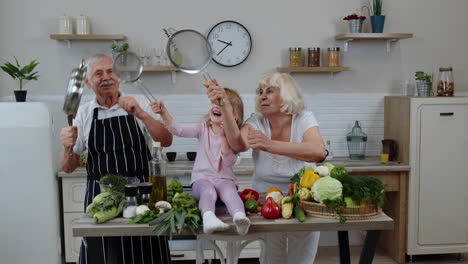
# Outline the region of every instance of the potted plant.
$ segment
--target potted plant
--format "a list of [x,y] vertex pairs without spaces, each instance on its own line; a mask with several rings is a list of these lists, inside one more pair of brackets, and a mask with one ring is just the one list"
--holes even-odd
[[126,42],[121,44],[113,43],[111,46],[113,58],[115,59],[119,54],[120,53],[127,51],[129,48],[129,44]]
[[15,57],[16,66],[12,63],[7,61],[6,63],[0,66],[2,70],[10,75],[14,79],[19,81],[19,90],[14,90],[15,97],[17,102],[24,102],[26,99],[27,90],[23,90],[23,86],[27,83],[27,81],[33,80],[37,80],[39,76],[37,75],[39,71],[34,71],[34,70],[38,64],[37,59],[32,60],[27,66],[21,67],[16,57]]
[[352,14],[347,16],[343,18],[343,20],[347,20],[349,24],[349,27],[350,33],[360,33],[362,30],[362,23],[366,18],[367,17],[358,15],[355,13]]
[[432,75],[426,73],[422,71],[417,71],[415,74],[416,83],[417,87],[417,92],[418,96],[431,96],[432,86]]
[[372,29],[372,33],[382,33],[384,27],[385,17],[382,13],[382,8],[383,0],[368,0],[368,6],[364,6],[363,8],[367,8],[370,17]]

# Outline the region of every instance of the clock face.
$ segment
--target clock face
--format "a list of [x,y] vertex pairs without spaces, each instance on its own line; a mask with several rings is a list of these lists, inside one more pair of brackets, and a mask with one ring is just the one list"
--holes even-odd
[[212,59],[220,65],[228,67],[236,66],[245,61],[251,52],[252,44],[252,40],[248,31],[244,26],[237,22],[231,21],[224,21],[215,25],[208,34],[208,40],[212,48],[213,54]]

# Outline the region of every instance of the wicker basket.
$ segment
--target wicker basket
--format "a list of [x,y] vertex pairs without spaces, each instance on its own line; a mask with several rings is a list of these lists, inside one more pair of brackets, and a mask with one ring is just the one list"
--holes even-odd
[[[374,204],[369,206],[346,206],[343,211],[342,216],[346,218],[346,220],[365,220],[377,217],[382,213],[382,209]],[[319,203],[314,202],[300,201],[299,204],[305,211],[309,216],[322,218],[335,219],[340,219],[334,212],[333,208]]]

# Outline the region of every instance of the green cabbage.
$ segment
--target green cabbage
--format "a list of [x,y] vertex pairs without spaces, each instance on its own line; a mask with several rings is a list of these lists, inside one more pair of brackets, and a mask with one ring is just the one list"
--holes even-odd
[[316,181],[312,187],[311,192],[312,195],[315,201],[322,203],[326,200],[329,200],[342,199],[342,193],[343,187],[340,181],[337,180],[329,176],[328,176],[320,178]]

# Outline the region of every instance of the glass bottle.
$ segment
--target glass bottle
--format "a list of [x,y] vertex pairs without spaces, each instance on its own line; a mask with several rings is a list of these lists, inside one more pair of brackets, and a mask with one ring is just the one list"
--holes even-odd
[[125,204],[123,210],[123,217],[126,218],[130,218],[136,215],[136,209],[138,205],[137,200],[137,189],[138,191],[137,185],[125,185]]
[[152,155],[152,160],[149,161],[149,181],[152,185],[149,204],[149,209],[156,210],[154,206],[156,202],[161,201],[167,201],[167,194],[166,171],[166,162],[162,159],[161,152],[160,142],[153,142]]
[[454,94],[454,84],[453,71],[452,67],[440,67],[439,70],[437,86],[437,96],[453,96]]
[[309,48],[308,51],[308,67],[320,67],[320,48],[316,47],[318,48]]
[[301,48],[289,48],[289,66],[292,67],[301,67],[303,66],[302,59],[302,52]]
[[356,120],[351,132],[347,134],[347,142],[349,154],[350,159],[355,160],[360,160],[364,159],[365,155],[366,146],[367,140],[367,135],[363,132],[359,121]]
[[328,66],[331,67],[339,67],[340,65],[340,48],[338,47],[331,47],[333,48],[328,48]]
[[139,199],[138,204],[141,205],[149,205],[150,200],[150,196],[152,189],[152,183],[148,183],[144,182],[146,183],[140,183],[138,186],[139,195]]

